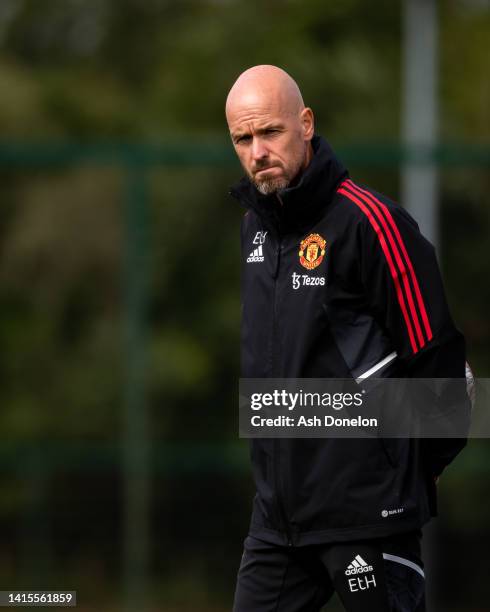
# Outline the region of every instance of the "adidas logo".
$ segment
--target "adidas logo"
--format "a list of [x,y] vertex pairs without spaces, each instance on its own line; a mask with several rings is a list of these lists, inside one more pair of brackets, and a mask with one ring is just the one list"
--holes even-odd
[[360,555],[357,555],[354,559],[349,565],[345,572],[346,575],[352,575],[364,573],[373,571],[373,565],[368,565]]
[[262,245],[260,245],[250,253],[249,257],[246,259],[247,263],[260,262],[264,262],[263,249]]

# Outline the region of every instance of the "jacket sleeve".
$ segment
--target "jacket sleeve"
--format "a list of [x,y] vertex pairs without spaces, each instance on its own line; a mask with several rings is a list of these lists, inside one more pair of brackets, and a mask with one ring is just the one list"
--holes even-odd
[[[364,289],[372,313],[391,340],[399,361],[400,371],[409,378],[461,379],[461,388],[466,390],[465,379],[465,343],[462,334],[456,329],[449,311],[434,247],[422,236],[416,223],[404,209],[392,203],[384,202],[378,197],[372,196],[365,201],[370,205],[365,216],[362,273]],[[466,444],[466,438],[427,438],[422,441],[423,452],[432,476],[438,476]],[[459,416],[469,429],[470,404],[464,390],[462,401],[458,401]]]

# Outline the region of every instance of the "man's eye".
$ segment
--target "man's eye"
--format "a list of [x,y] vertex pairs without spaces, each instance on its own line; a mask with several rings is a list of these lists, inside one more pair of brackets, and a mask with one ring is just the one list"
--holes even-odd
[[250,141],[250,136],[248,135],[243,135],[245,136],[241,136],[236,139],[236,143],[238,143],[242,144],[247,142]]

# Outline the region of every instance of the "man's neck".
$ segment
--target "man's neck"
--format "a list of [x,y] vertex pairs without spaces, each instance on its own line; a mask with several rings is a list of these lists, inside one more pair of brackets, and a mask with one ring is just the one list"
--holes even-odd
[[309,141],[307,147],[305,158],[304,162],[295,178],[290,183],[289,187],[295,187],[300,181],[304,172],[311,162],[314,155],[314,151],[312,146],[311,141]]
[[311,161],[313,157],[314,153],[311,141],[309,141],[307,147],[305,163],[303,169],[303,171],[307,168]]

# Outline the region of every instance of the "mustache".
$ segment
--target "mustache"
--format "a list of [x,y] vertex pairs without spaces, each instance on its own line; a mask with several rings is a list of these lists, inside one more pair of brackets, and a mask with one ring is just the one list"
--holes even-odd
[[255,163],[252,169],[253,174],[254,174],[260,171],[276,167],[280,167],[279,164],[270,164],[267,162],[258,162],[256,163]]

